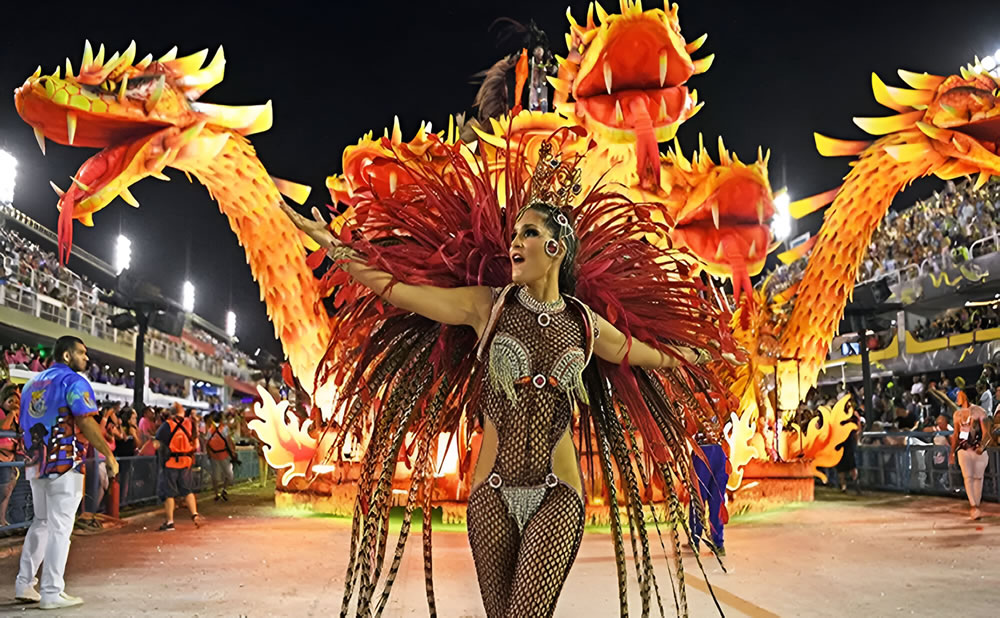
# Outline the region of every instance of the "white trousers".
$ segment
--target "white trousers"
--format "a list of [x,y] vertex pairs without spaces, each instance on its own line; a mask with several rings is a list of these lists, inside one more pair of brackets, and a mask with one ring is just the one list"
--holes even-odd
[[16,583],[16,589],[24,589],[32,586],[38,570],[42,566],[40,587],[39,592],[43,601],[55,600],[65,588],[64,573],[70,545],[70,538],[77,510],[82,499],[84,476],[76,471],[70,471],[57,478],[30,478],[34,511],[34,518],[25,538]]
[[963,476],[967,496],[971,506],[976,507],[980,505],[982,496],[984,476],[990,458],[986,452],[978,454],[972,449],[958,450],[958,460]]

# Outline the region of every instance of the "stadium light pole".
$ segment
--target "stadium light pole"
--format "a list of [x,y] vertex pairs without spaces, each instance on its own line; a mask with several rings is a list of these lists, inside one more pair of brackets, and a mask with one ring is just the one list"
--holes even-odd
[[12,204],[14,193],[16,174],[17,160],[11,154],[4,150],[0,150],[0,203]]
[[773,202],[775,209],[775,214],[772,221],[771,228],[776,240],[781,241],[785,241],[791,233],[792,223],[789,207],[791,201],[788,193],[787,188],[783,188],[774,194]]
[[182,307],[184,311],[190,313],[194,312],[195,300],[195,288],[192,282],[185,280],[182,287]]
[[226,315],[226,322],[225,327],[227,335],[231,338],[235,337],[236,329],[236,314],[231,310],[229,310]]
[[131,261],[131,241],[123,235],[118,235],[115,246],[115,253],[114,264],[116,275],[120,275],[125,270],[129,268]]

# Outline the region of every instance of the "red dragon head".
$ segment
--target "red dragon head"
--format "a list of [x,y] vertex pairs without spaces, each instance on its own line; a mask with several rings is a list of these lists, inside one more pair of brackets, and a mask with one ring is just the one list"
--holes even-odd
[[[714,55],[695,61],[690,56],[706,41],[704,36],[687,45],[681,34],[676,3],[667,11],[656,9],[643,11],[640,1],[621,0],[621,14],[610,15],[596,2],[589,6],[586,26],[581,26],[568,14],[571,28],[567,36],[568,56],[559,60],[559,76],[550,80],[556,91],[554,101],[557,110],[582,125],[603,143],[636,143],[639,175],[643,185],[649,189],[657,185],[659,160],[657,143],[673,139],[680,124],[700,110],[696,92],[689,92],[685,84],[692,75],[708,71]],[[595,8],[598,22],[594,20]]]
[[749,164],[744,163],[734,154],[729,153],[719,137],[719,163],[715,163],[702,144],[689,161],[676,144],[664,157],[661,182],[668,195],[665,201],[666,210],[675,223],[670,237],[675,245],[685,247],[699,259],[705,269],[713,274],[732,279],[736,296],[743,290],[751,291],[749,277],[761,273],[767,255],[772,248],[770,225],[775,209],[767,171],[768,156],[758,151],[758,160]]

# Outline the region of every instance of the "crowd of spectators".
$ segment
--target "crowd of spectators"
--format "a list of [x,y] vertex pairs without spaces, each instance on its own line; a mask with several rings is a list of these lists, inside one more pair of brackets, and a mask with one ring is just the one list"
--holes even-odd
[[[947,372],[873,379],[872,405],[866,415],[866,432],[927,432],[931,434],[943,431],[951,431],[951,420],[955,411],[973,404],[981,406],[991,417],[1000,415],[1000,372],[991,364],[986,364],[976,378],[955,375],[949,376]],[[831,387],[813,389],[796,413],[795,422],[803,424],[816,414],[820,405],[831,407],[841,396],[850,395],[858,405],[864,400],[860,385],[848,385],[846,389]],[[891,435],[868,439],[869,443],[904,445],[908,439],[923,442],[918,438]],[[925,442],[946,444],[939,436],[929,435]],[[996,424],[997,431],[1000,431],[1000,424]]]
[[912,329],[913,336],[918,340],[923,341],[981,330],[1000,326],[1000,304],[991,304],[978,307],[967,308],[965,307],[949,309],[932,319],[924,322]]
[[970,179],[956,184],[952,181],[947,182],[943,191],[934,193],[931,198],[918,201],[910,208],[900,211],[889,211],[875,232],[859,273],[859,281],[875,278],[910,265],[921,265],[926,259],[932,269],[938,270],[969,259],[969,247],[974,241],[997,234],[1000,221],[1000,183],[990,183],[978,189]]
[[[0,286],[5,286],[4,302],[15,307],[30,306],[34,301],[32,296],[22,299],[25,290],[65,305],[69,312],[69,326],[89,331],[91,322],[81,320],[84,314],[91,316],[96,323],[102,326],[101,331],[110,330],[104,325],[117,310],[98,299],[102,289],[92,282],[61,265],[56,255],[10,228],[0,226],[0,253],[3,263],[0,269]],[[178,362],[210,369],[245,380],[249,378],[248,356],[229,342],[215,337],[199,328],[185,330],[185,337],[174,337],[151,328],[147,335],[147,344],[152,352]],[[196,345],[199,341],[211,347]]]
[[[931,197],[917,202],[911,207],[901,210],[890,210],[876,229],[858,272],[857,281],[865,281],[877,278],[912,265],[918,266],[925,265],[934,273],[970,258],[970,245],[977,240],[1000,234],[1000,182],[990,182],[977,190],[970,179],[956,183],[948,181],[942,191],[933,193]],[[807,256],[788,265],[780,265],[771,272],[769,291],[776,293],[782,291],[801,279],[808,260]]]

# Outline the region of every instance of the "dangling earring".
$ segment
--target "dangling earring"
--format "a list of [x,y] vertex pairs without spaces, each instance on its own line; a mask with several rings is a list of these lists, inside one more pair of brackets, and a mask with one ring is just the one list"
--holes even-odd
[[554,239],[550,239],[545,242],[544,249],[547,255],[554,257],[558,255],[559,247],[558,241]]

